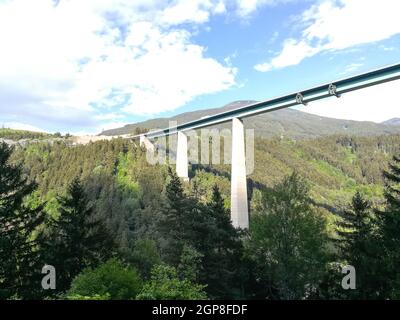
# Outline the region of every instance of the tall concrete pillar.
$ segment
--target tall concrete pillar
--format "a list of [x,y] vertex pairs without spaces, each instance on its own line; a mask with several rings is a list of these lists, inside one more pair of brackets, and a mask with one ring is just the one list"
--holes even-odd
[[163,165],[167,163],[166,150],[166,137],[157,137],[154,143],[150,141],[148,137],[144,135],[140,135],[140,145],[141,147],[145,147],[146,151],[146,159],[148,163],[153,165],[158,164],[163,164]]
[[188,143],[187,136],[182,132],[178,131],[177,145],[176,162],[176,170],[178,177],[182,178],[186,181],[190,180],[189,179],[188,174]]
[[249,217],[247,193],[246,166],[245,146],[244,127],[243,122],[235,117],[232,121],[232,147],[231,170],[231,219],[234,227],[247,228],[249,227]]
[[140,146],[143,147],[143,146],[147,149],[145,150],[155,151],[155,147],[153,143],[144,135],[140,135]]

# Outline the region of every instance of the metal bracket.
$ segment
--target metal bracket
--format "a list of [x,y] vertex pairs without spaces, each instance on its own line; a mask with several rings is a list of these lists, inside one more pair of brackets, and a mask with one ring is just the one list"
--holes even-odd
[[302,104],[306,106],[307,104],[308,103],[304,102],[304,95],[303,97],[302,93],[297,93],[296,97],[296,101],[298,104]]
[[337,93],[337,89],[336,85],[335,85],[332,83],[331,83],[328,88],[328,90],[329,94],[333,96],[333,95],[337,97],[338,98],[340,98],[340,94]]

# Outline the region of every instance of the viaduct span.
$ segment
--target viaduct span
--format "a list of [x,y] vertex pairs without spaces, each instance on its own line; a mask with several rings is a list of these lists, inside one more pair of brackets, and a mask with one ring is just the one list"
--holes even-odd
[[232,126],[231,191],[231,219],[234,226],[242,228],[248,228],[249,220],[248,200],[247,191],[245,145],[243,119],[252,116],[298,105],[306,105],[307,103],[323,99],[334,96],[339,97],[343,94],[353,91],[400,79],[400,63],[392,65],[347,78],[320,85],[312,88],[256,103],[228,111],[180,124],[173,128],[166,128],[131,137],[140,139],[140,145],[144,146],[148,149],[154,150],[154,146],[151,139],[173,135],[177,135],[176,169],[178,177],[188,180],[188,142],[185,132],[191,130],[203,128],[222,123],[231,122]]

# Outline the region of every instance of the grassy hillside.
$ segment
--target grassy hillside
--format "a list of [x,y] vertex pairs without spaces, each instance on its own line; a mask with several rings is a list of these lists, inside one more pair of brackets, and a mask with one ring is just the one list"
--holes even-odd
[[[245,127],[255,129],[255,134],[260,137],[267,138],[278,136],[294,139],[306,139],[336,134],[363,136],[369,136],[389,134],[400,134],[400,126],[396,126],[384,123],[380,124],[372,122],[365,122],[335,119],[323,117],[292,109],[281,110],[244,119]],[[168,127],[170,121],[176,121],[179,123],[183,123],[206,116],[234,109],[255,102],[253,101],[238,101],[227,105],[222,108],[208,109],[185,113],[169,118],[162,118],[154,119],[134,124],[130,124],[121,128],[109,130],[102,132],[103,135],[110,135],[131,134],[140,128],[151,129],[163,128]],[[229,124],[224,124],[219,127],[229,127]]]

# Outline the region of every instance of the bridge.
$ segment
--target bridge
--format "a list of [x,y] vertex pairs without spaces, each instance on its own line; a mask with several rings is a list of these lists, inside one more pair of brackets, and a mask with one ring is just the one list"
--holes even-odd
[[140,145],[148,149],[156,150],[151,140],[156,138],[177,135],[176,168],[177,175],[184,179],[188,180],[188,144],[186,132],[228,122],[232,123],[231,191],[231,217],[232,223],[235,227],[248,228],[249,224],[249,216],[246,171],[245,137],[243,124],[242,120],[247,117],[253,116],[299,105],[305,105],[311,102],[332,97],[339,97],[346,93],[400,79],[400,63],[398,63],[354,76],[316,86],[309,89],[296,92],[268,100],[252,104],[232,110],[205,117],[188,122],[179,124],[175,127],[167,128],[133,136],[130,138],[140,139]]

